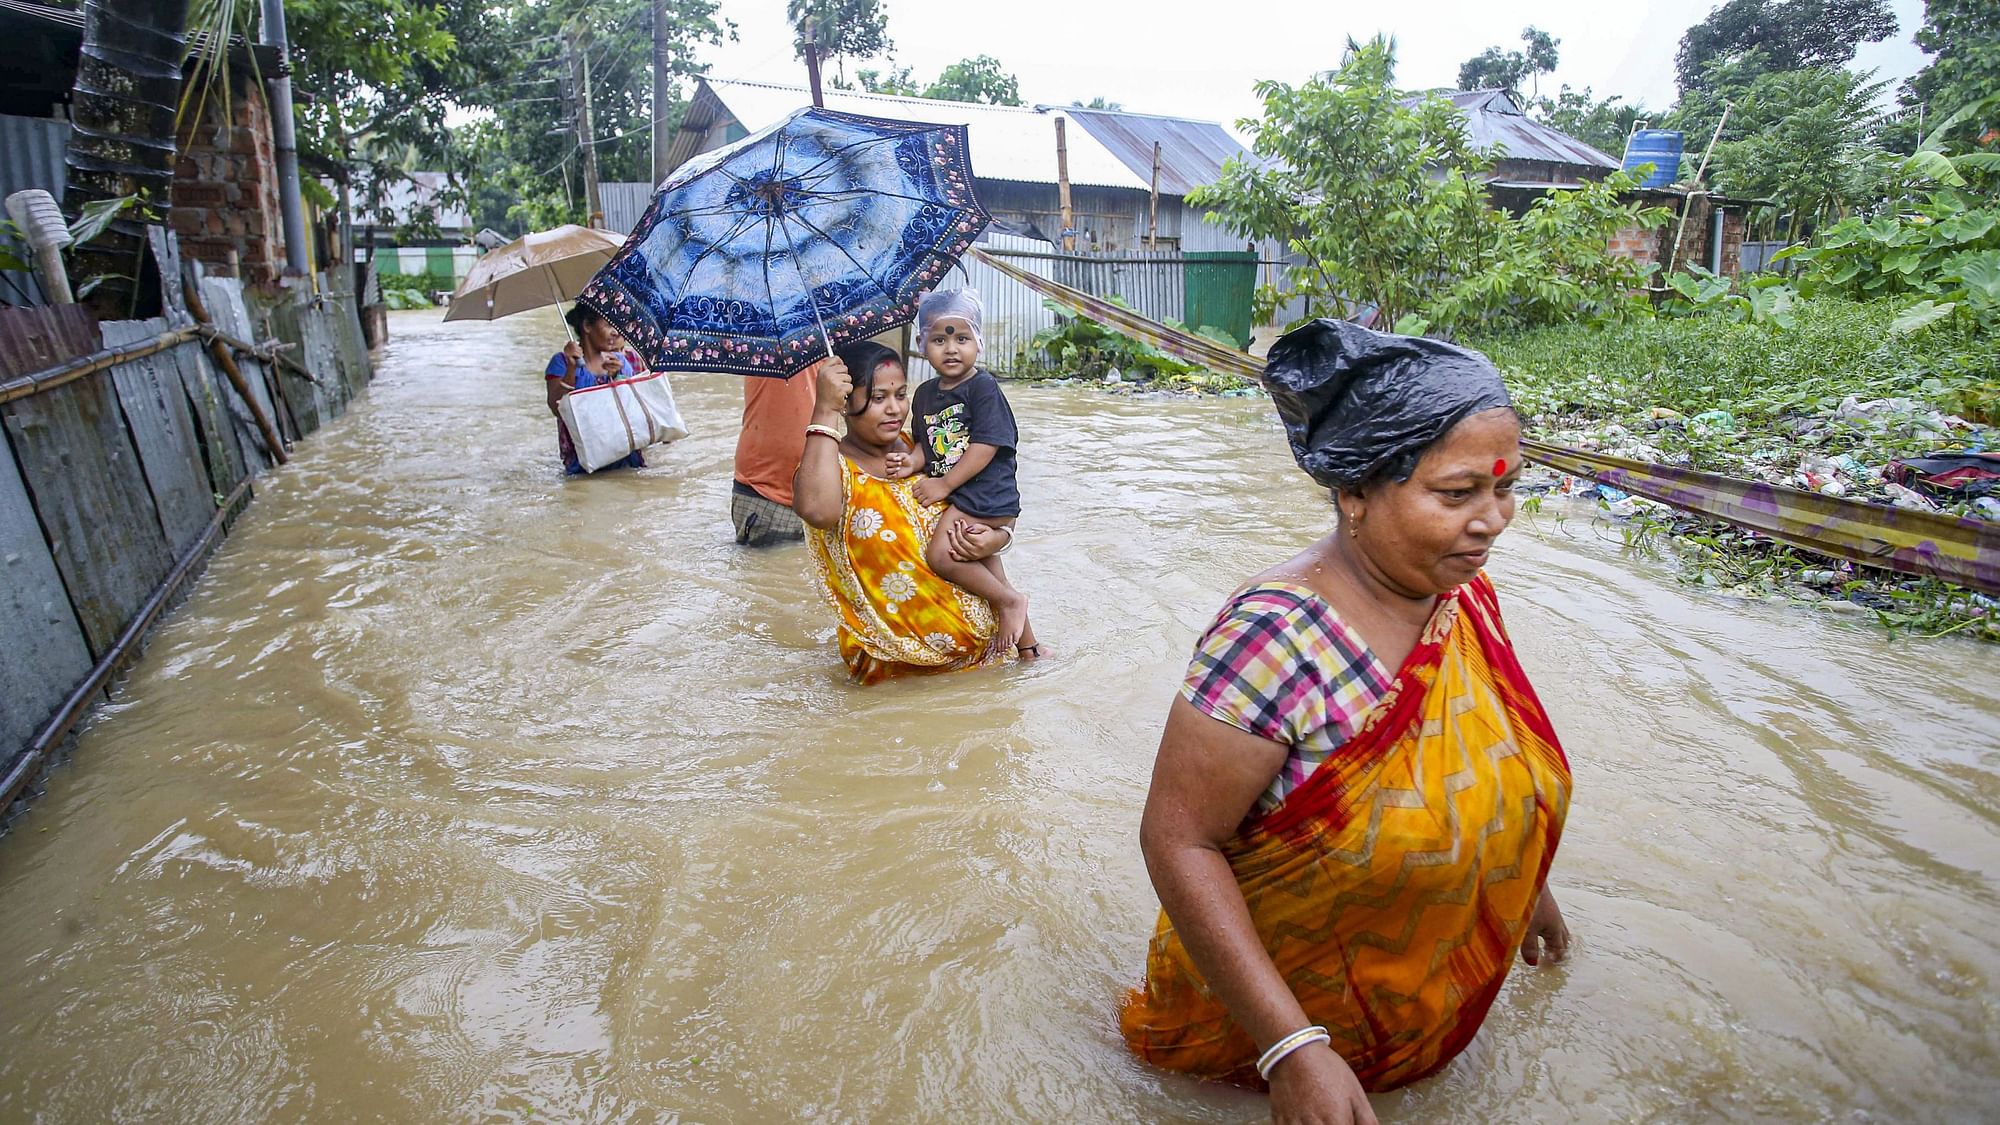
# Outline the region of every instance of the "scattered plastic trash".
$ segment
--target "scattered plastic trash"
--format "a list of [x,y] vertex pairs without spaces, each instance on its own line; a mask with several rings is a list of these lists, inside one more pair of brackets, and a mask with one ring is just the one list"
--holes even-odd
[[1884,474],[1889,480],[1916,488],[1933,496],[1971,498],[1984,496],[2000,490],[2000,454],[1941,451],[1926,456],[1901,458],[1891,461]]
[[1730,410],[1714,409],[1696,415],[1690,420],[1695,424],[1711,430],[1726,432],[1734,432],[1738,429],[1736,420]]
[[1605,484],[1597,484],[1594,489],[1599,498],[1609,503],[1617,503],[1628,498],[1630,494]]
[[1894,506],[1911,510],[1924,511],[1936,511],[1936,506],[1922,495],[1902,485],[1891,482],[1885,484],[1884,488],[1890,496]]
[[2000,521],[2000,499],[1990,496],[1980,498],[1973,503],[1972,507],[1973,513],[1985,519],[1993,521]]

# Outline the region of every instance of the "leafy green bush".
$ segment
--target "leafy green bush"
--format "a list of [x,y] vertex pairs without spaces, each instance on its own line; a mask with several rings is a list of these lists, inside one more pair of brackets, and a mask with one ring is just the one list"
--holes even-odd
[[1665,279],[1665,286],[1671,294],[1657,310],[1667,316],[1716,315],[1734,323],[1752,323],[1785,329],[1796,328],[1797,322],[1793,307],[1797,292],[1784,278],[1773,275],[1722,277],[1700,266],[1691,266]]
[[455,291],[459,283],[451,274],[431,272],[416,274],[398,274],[382,272],[378,268],[378,279],[384,289],[393,288],[418,290],[426,293]]
[[383,303],[390,309],[399,310],[426,308],[434,307],[429,290],[411,287],[393,287],[386,284],[382,288]]
[[[1224,390],[1244,385],[1242,380],[1213,372],[1087,318],[1072,316],[1067,308],[1045,299],[1042,305],[1062,320],[1036,334],[1022,363],[1028,377],[1101,379],[1115,371],[1124,379],[1177,388]],[[1242,342],[1214,326],[1203,326],[1194,333],[1234,349],[1241,349]],[[1169,319],[1167,325],[1185,331],[1183,323]],[[1112,296],[1112,303],[1129,308],[1125,301]]]
[[1942,324],[1920,335],[1891,332],[1901,301],[1860,302],[1823,296],[1799,299],[1790,308],[1794,326],[1775,333],[1757,324],[1710,315],[1635,321],[1611,328],[1564,325],[1485,335],[1471,341],[1503,368],[1523,414],[1556,416],[1575,412],[1614,417],[1661,408],[1689,414],[1723,408],[1748,421],[1834,408],[1844,396],[1923,398],[1949,406],[1953,396],[1972,396],[2000,380],[2000,364],[1989,336],[1968,324]]

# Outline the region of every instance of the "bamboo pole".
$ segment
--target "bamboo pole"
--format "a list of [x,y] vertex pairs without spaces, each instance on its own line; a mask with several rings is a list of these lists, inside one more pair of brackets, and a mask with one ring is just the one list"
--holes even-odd
[[1157,250],[1157,207],[1159,196],[1159,181],[1162,163],[1162,143],[1156,140],[1153,146],[1149,203],[1148,235],[1147,239],[1149,252]]
[[214,328],[199,292],[199,284],[192,277],[184,287],[189,310],[207,332],[211,354],[243,401],[257,424],[274,463],[280,465],[288,463],[289,457],[273,423],[254,395],[228,347]]
[[1058,178],[1061,231],[1061,243],[1066,253],[1073,253],[1075,249],[1074,213],[1072,206],[1071,188],[1068,171],[1065,118],[1057,115],[1054,120],[1056,137]]
[[71,359],[60,365],[0,383],[0,403],[12,402],[74,381],[92,373],[160,352],[184,343],[200,334],[199,327],[191,326],[159,334],[149,342],[113,349],[104,349]]
[[[1661,275],[1662,281],[1674,273],[1687,220],[1697,188],[1691,187],[1688,195],[1684,198],[1666,271]],[[1694,185],[1699,185],[1704,174],[1714,147],[1734,108],[1733,103],[1725,103],[1725,109],[1699,163],[1694,180]],[[1712,194],[1702,189],[1699,193],[1705,197]]]

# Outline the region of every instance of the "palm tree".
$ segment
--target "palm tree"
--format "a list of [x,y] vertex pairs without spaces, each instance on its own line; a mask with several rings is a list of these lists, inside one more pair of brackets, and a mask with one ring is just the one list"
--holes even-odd
[[[79,215],[86,204],[138,194],[162,210],[167,203],[176,159],[175,123],[186,50],[188,0],[84,0],[85,29],[73,98],[65,208]],[[87,301],[102,316],[132,316],[144,234],[138,223],[120,222],[71,256],[78,275],[104,278]]]

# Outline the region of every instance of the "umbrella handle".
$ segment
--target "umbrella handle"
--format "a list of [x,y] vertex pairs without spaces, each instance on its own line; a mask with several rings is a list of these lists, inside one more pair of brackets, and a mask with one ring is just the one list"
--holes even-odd
[[833,349],[831,347],[830,334],[818,309],[816,302],[812,300],[810,286],[807,291],[807,297],[809,305],[813,310],[826,352],[827,358],[835,358]]
[[580,343],[573,328],[561,309],[561,299],[560,290],[551,265],[544,265],[543,268],[553,300],[553,306],[557,309],[559,319],[563,324],[566,335],[571,343]]

